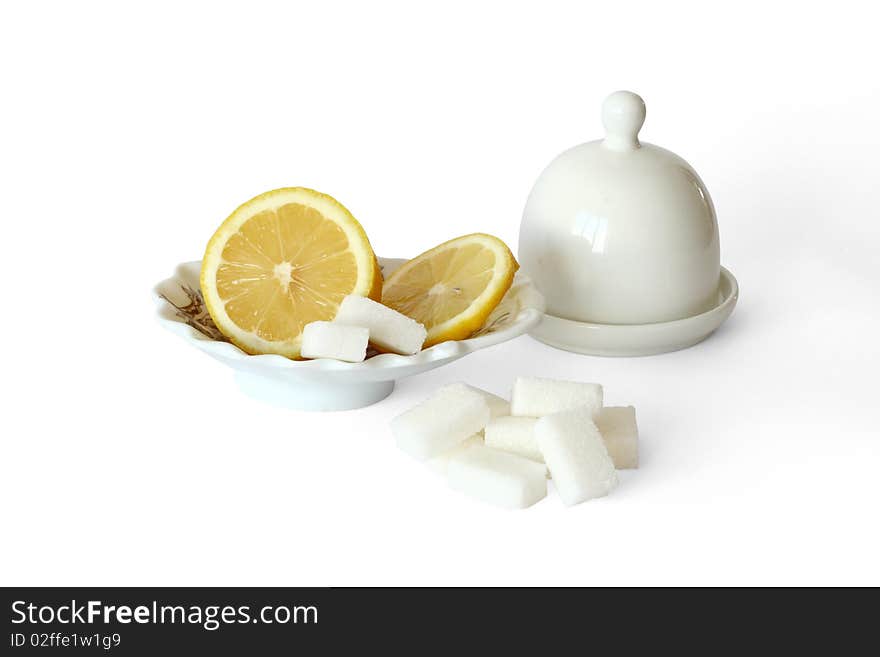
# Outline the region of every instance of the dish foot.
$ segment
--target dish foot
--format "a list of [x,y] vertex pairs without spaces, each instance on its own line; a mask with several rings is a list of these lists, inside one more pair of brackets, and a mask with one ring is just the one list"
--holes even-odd
[[390,395],[394,388],[394,381],[367,382],[351,384],[298,381],[288,382],[269,377],[256,375],[238,371],[235,375],[236,381],[244,393],[253,398],[273,405],[294,410],[317,411],[336,411],[360,408],[376,403]]

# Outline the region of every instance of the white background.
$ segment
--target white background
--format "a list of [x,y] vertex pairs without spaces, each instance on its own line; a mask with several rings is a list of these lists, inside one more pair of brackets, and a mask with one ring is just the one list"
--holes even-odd
[[[3,435],[0,462],[0,583],[121,585],[608,584],[880,584],[878,387],[880,298],[877,165],[880,49],[868,3],[729,3],[541,2],[526,3],[239,3],[4,3],[0,13],[0,196],[2,200]],[[333,194],[354,212],[381,255],[413,255],[447,238],[478,230],[498,234],[515,249],[522,208],[534,178],[559,151],[602,135],[599,110],[603,96],[622,87],[644,96],[649,110],[642,136],[687,158],[707,182],[719,213],[723,263],[740,279],[741,301],[730,321],[709,341],[683,352],[641,359],[606,359],[566,354],[524,337],[403,382],[388,400],[365,410],[327,414],[296,413],[257,403],[238,392],[229,370],[158,327],[149,290],[181,261],[198,259],[212,231],[240,202],[276,186],[305,185]],[[555,495],[525,512],[504,512],[464,498],[393,447],[387,421],[443,384],[460,379],[503,394],[518,373],[603,382],[609,404],[635,404],[639,415],[644,463],[611,496],[566,510]]]

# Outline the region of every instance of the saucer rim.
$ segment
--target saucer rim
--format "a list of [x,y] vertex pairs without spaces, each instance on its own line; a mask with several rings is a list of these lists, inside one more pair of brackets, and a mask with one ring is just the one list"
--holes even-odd
[[[672,352],[692,346],[707,338],[725,322],[737,304],[739,296],[739,284],[732,272],[721,266],[719,290],[726,295],[716,305],[705,311],[683,318],[661,322],[637,324],[605,324],[573,320],[556,316],[546,310],[543,322],[528,333],[531,337],[550,346],[568,351],[590,355],[611,356],[641,356]],[[548,321],[560,328],[579,333],[580,341],[562,340],[546,335]],[[631,334],[627,345],[618,347],[603,347],[596,343],[604,342],[597,336],[622,335]],[[678,331],[688,331],[693,339],[669,340],[645,339],[648,334],[655,335],[660,332],[673,332]],[[703,323],[707,326],[707,330],[693,331],[693,327]]]

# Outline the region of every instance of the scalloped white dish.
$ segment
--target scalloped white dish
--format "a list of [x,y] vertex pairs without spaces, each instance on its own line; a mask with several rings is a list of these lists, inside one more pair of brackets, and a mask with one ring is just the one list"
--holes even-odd
[[[229,342],[217,330],[206,310],[199,288],[200,260],[179,264],[173,276],[158,283],[153,290],[158,318],[161,325],[209,355],[234,369],[237,381],[246,394],[267,402],[300,410],[345,410],[367,406],[387,397],[393,390],[396,380],[442,366],[475,351],[501,343],[528,332],[542,320],[545,300],[527,276],[518,273],[511,288],[480,330],[468,339],[437,344],[414,355],[374,354],[361,363],[347,363],[330,359],[294,361],[278,355],[250,355]],[[379,258],[380,266],[386,276],[406,260]]]

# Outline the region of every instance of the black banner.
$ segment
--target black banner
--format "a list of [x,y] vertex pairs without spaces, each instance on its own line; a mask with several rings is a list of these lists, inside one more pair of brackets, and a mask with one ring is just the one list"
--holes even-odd
[[814,650],[825,644],[838,650],[846,644],[867,647],[856,639],[873,627],[876,605],[863,605],[848,593],[835,592],[836,604],[827,604],[826,593],[776,590],[549,589],[335,589],[285,588],[7,588],[2,590],[4,629],[2,655],[83,653],[119,655],[196,654],[349,654],[394,647],[416,655],[443,647],[459,653],[472,653],[479,645],[496,653],[502,646],[531,647],[552,652],[591,652],[610,647],[702,648],[701,654],[714,654],[716,648],[754,650],[773,647],[788,650],[805,638]]

